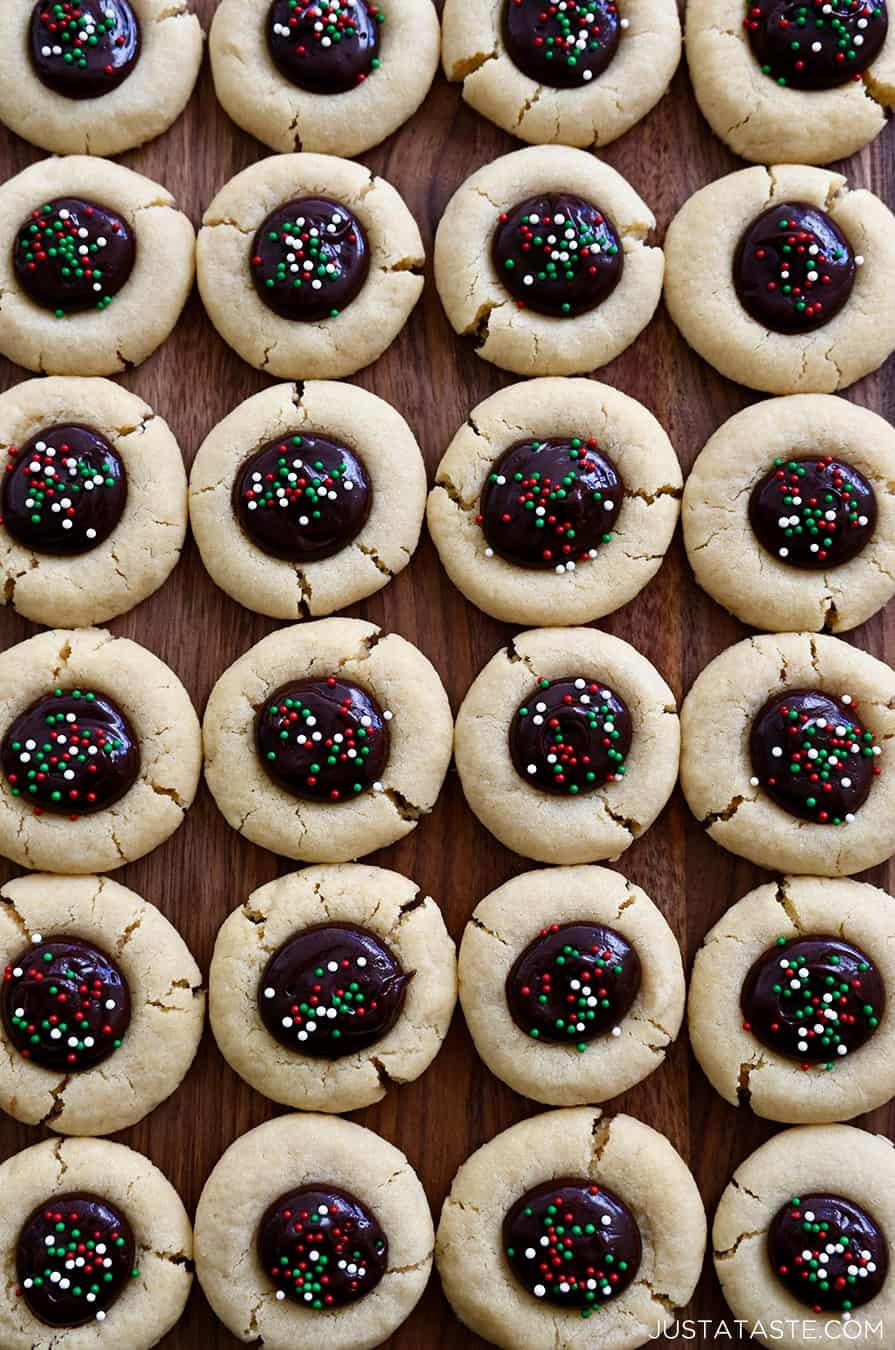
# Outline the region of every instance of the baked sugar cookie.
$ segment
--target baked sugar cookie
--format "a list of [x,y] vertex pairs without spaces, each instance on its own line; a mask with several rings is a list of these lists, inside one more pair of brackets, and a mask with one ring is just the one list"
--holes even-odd
[[195,795],[201,763],[200,727],[187,692],[173,671],[144,647],[101,629],[48,630],[0,653],[0,854],[27,868],[79,874],[110,870],[141,857],[166,840],[178,828]]
[[190,479],[190,521],[207,571],[228,594],[251,609],[285,620],[326,615],[375,593],[407,565],[418,543],[425,503],[426,471],[416,439],[402,416],[381,398],[351,385],[321,380],[269,388],[245,401],[210,432],[195,458]]
[[679,946],[665,919],[647,895],[614,870],[592,866],[530,871],[509,881],[478,903],[464,932],[459,959],[460,996],[465,1017],[480,1057],[497,1076],[520,1094],[548,1104],[565,1106],[606,1101],[641,1081],[662,1064],[667,1047],[677,1036],[684,1013],[685,986]]
[[246,361],[273,376],[296,379],[346,376],[377,359],[400,332],[422,292],[425,255],[418,227],[396,189],[360,164],[326,155],[296,154],[269,157],[240,172],[221,189],[205,211],[197,245],[198,285],[207,313],[223,339]]
[[40,160],[0,186],[0,290],[4,300],[0,316],[0,352],[14,362],[45,375],[108,375],[141,363],[167,339],[176,324],[191,289],[194,272],[194,231],[165,188],[112,161],[76,156]]
[[461,82],[464,100],[503,129],[525,141],[597,148],[617,139],[649,113],[665,93],[681,58],[681,32],[675,0],[597,0],[587,5],[545,5],[539,0],[447,0],[444,11],[443,67],[449,80]]
[[437,229],[434,256],[436,285],[450,323],[458,334],[473,337],[478,355],[504,369],[523,375],[565,375],[586,373],[611,361],[634,341],[652,317],[660,297],[664,263],[662,249],[645,242],[656,221],[651,211],[622,176],[587,152],[570,148],[537,146],[507,154],[473,173],[451,197]]
[[6,471],[0,489],[0,568],[4,580],[2,600],[32,622],[75,628],[106,621],[133,608],[162,585],[178,561],[187,529],[186,477],[179,447],[168,425],[141,399],[108,380],[50,377],[28,381],[0,394],[0,451],[5,457]]
[[216,94],[225,111],[238,125],[275,150],[321,152],[349,157],[361,154],[393,133],[417,111],[430,87],[438,65],[440,34],[438,18],[431,0],[328,0],[321,6],[317,0],[222,0],[212,24],[209,47]]
[[689,345],[720,372],[736,382],[775,394],[831,393],[844,388],[879,367],[895,348],[895,314],[878,301],[895,283],[895,218],[882,200],[866,189],[850,189],[842,175],[803,165],[785,164],[737,171],[697,191],[678,212],[667,230],[665,300],[672,318]]
[[679,752],[679,726],[673,693],[652,664],[627,643],[596,629],[542,629],[518,634],[487,663],[469,689],[456,719],[455,758],[468,806],[503,845],[537,861],[566,864],[617,858],[658,817],[676,782]]
[[795,1350],[820,1342],[865,1346],[890,1344],[895,1327],[895,1159],[891,1140],[844,1125],[819,1125],[790,1129],[776,1135],[742,1162],[720,1200],[712,1231],[715,1268],[729,1306],[759,1344]]
[[[146,1157],[118,1143],[87,1138],[45,1140],[0,1163],[0,1186],[6,1199],[0,1217],[0,1265],[4,1292],[0,1300],[0,1340],[7,1350],[85,1350],[108,1343],[134,1350],[151,1350],[181,1317],[192,1285],[192,1229],[181,1199],[165,1176]],[[88,1244],[78,1244],[88,1225],[91,1236]]]
[[714,132],[740,157],[765,164],[782,159],[820,164],[848,157],[873,140],[884,127],[895,98],[895,34],[884,2],[867,0],[830,6],[826,0],[812,0],[794,6],[778,0],[693,0],[686,8],[686,46],[690,75],[699,106]]
[[62,1134],[108,1134],[135,1124],[176,1090],[192,1063],[202,1034],[205,1001],[201,973],[179,933],[152,904],[109,878],[30,874],[7,883],[0,893],[0,964],[7,972],[0,990],[0,1107],[28,1125],[44,1124]]
[[0,18],[0,119],[17,134],[48,151],[63,154],[115,155],[140,145],[163,133],[181,115],[195,85],[202,57],[204,32],[184,0],[80,0],[76,5],[53,0],[24,1],[4,6]]
[[445,570],[468,599],[495,618],[518,624],[550,625],[585,623],[609,613],[630,601],[656,573],[671,541],[679,512],[682,479],[678,460],[664,429],[646,408],[621,392],[590,380],[547,378],[509,386],[479,404],[456,434],[439,465],[428,505],[428,525]]
[[[543,1113],[505,1130],[474,1153],[458,1170],[442,1211],[436,1239],[436,1262],[445,1293],[457,1316],[472,1331],[505,1350],[577,1350],[598,1344],[602,1350],[634,1350],[659,1336],[674,1321],[674,1308],[689,1302],[700,1273],[706,1238],[705,1214],[693,1176],[666,1137],[631,1116],[603,1117],[598,1109],[583,1107]],[[568,1249],[559,1278],[539,1249],[553,1250],[562,1240]],[[570,1239],[560,1237],[553,1219],[559,1207],[573,1216]]]
[[[409,1315],[423,1293],[431,1270],[434,1236],[430,1211],[422,1185],[404,1154],[371,1131],[337,1117],[295,1113],[269,1121],[241,1136],[224,1154],[205,1183],[196,1212],[196,1274],[215,1313],[233,1335],[246,1342],[262,1339],[267,1350],[292,1350],[296,1345],[325,1344],[328,1350],[370,1350],[386,1341]],[[352,1234],[352,1262],[344,1259],[342,1229]],[[326,1290],[318,1279],[324,1272],[328,1277]],[[296,1211],[303,1222],[289,1222]]]
[[307,867],[259,887],[226,919],[218,934],[210,971],[210,1010],[213,1033],[227,1062],[260,1093],[296,1108],[334,1112],[355,1110],[380,1100],[391,1086],[416,1079],[430,1066],[446,1035],[456,1000],[456,955],[437,904],[408,879],[385,869],[355,864]]
[[887,859],[895,849],[895,783],[884,750],[895,729],[895,674],[889,666],[836,638],[804,632],[756,636],[728,648],[704,669],[692,686],[681,708],[681,785],[691,810],[717,843],[769,870],[837,877],[861,871]]
[[765,630],[849,630],[868,619],[895,594],[895,428],[874,413],[831,395],[796,395],[755,404],[734,415],[711,437],[693,465],[683,497],[683,540],[697,581],[710,595],[744,622]]
[[888,947],[895,920],[895,900],[877,888],[849,880],[785,877],[779,883],[760,886],[735,904],[707,934],[693,966],[688,1013],[693,1051],[716,1090],[733,1105],[750,1105],[757,1115],[779,1121],[821,1123],[850,1119],[884,1104],[895,1095],[895,1017],[889,1007],[895,995],[895,963]]
[[408,641],[361,620],[333,618],[282,629],[264,638],[225,671],[212,690],[204,718],[205,777],[220,810],[231,825],[251,841],[283,855],[311,862],[345,862],[403,838],[434,805],[450,761],[452,725],[449,703],[436,670]]

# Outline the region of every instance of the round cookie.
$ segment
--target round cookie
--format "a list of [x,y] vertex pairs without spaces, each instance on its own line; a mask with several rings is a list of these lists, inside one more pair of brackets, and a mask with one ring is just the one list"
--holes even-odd
[[712,1239],[715,1268],[728,1305],[760,1344],[795,1350],[819,1341],[867,1346],[888,1344],[895,1321],[895,1280],[892,1269],[895,1252],[895,1157],[891,1140],[845,1125],[817,1125],[785,1130],[760,1147],[739,1166],[721,1198],[713,1224]]
[[895,481],[895,428],[863,407],[826,395],[794,395],[753,404],[733,416],[710,438],[691,470],[684,493],[682,512],[684,543],[697,581],[711,596],[745,623],[764,630],[783,631],[828,629],[838,633],[860,625],[885,605],[895,592],[895,504],[890,487]]
[[23,867],[78,874],[110,870],[141,857],[166,840],[182,822],[197,788],[201,762],[201,740],[198,720],[186,690],[172,670],[143,646],[100,629],[48,630],[0,653],[0,853]]
[[756,1114],[779,1122],[824,1123],[852,1118],[881,1106],[895,1094],[895,1020],[888,1004],[895,996],[895,963],[889,949],[895,901],[880,889],[850,880],[787,877],[759,887],[738,901],[707,934],[693,966],[688,1012],[692,1050],[717,1091],[733,1105],[749,1105]]
[[[262,1338],[267,1350],[290,1350],[298,1344],[324,1343],[328,1350],[369,1350],[387,1340],[409,1315],[426,1286],[432,1264],[433,1226],[424,1190],[404,1154],[371,1131],[337,1117],[295,1113],[272,1120],[242,1135],[224,1154],[205,1183],[196,1212],[196,1273],[211,1307],[232,1334],[246,1342]],[[329,1267],[331,1304],[302,1289],[303,1275],[294,1280],[285,1272],[273,1278],[261,1260],[284,1252],[290,1260],[304,1253],[307,1240],[300,1231],[286,1234],[280,1218],[284,1201],[293,1200],[297,1209],[309,1197],[322,1218],[314,1233],[316,1248]],[[337,1221],[346,1216],[362,1253],[351,1289],[341,1253],[344,1243]]]
[[[174,1187],[149,1159],[123,1145],[100,1139],[56,1139],[38,1143],[0,1163],[0,1186],[6,1198],[0,1218],[0,1265],[4,1294],[0,1302],[0,1340],[7,1350],[95,1350],[110,1343],[133,1350],[149,1350],[167,1334],[183,1313],[192,1283],[193,1236],[189,1218]],[[87,1219],[105,1241],[95,1246],[105,1277],[96,1289],[70,1281],[72,1226]],[[58,1202],[60,1210],[46,1208]]]
[[457,716],[454,757],[468,805],[484,826],[508,848],[542,862],[571,864],[616,858],[651,825],[668,800],[678,774],[679,726],[673,693],[651,663],[626,642],[592,628],[542,629],[518,634],[487,663],[469,689]]
[[[598,1343],[602,1350],[633,1350],[660,1335],[674,1321],[674,1307],[688,1303],[698,1280],[706,1241],[705,1213],[693,1176],[666,1137],[631,1116],[603,1117],[598,1108],[579,1107],[544,1113],[512,1126],[478,1149],[458,1170],[443,1208],[436,1238],[436,1260],[444,1291],[456,1315],[472,1331],[505,1350],[578,1350]],[[556,1190],[581,1226],[572,1228],[572,1265],[564,1265],[565,1281],[556,1286],[550,1263],[537,1260],[537,1247],[555,1244],[549,1208]]]
[[[0,320],[0,353],[30,370],[59,375],[109,375],[141,363],[165,341],[175,326],[192,287],[194,272],[194,230],[165,188],[119,164],[82,155],[40,160],[0,186],[0,291],[4,297]],[[90,258],[91,267],[82,266],[80,258]]]
[[702,188],[686,201],[669,225],[664,244],[666,259],[665,300],[672,318],[689,345],[722,374],[739,383],[774,394],[837,392],[879,367],[895,348],[895,317],[878,300],[895,282],[895,218],[881,199],[866,189],[849,189],[842,175],[801,164],[739,170]]
[[[509,153],[473,173],[451,197],[437,229],[434,254],[435,282],[449,321],[457,333],[474,338],[476,354],[502,368],[524,376],[582,374],[606,364],[627,348],[650,321],[660,298],[664,263],[662,249],[645,241],[656,222],[651,211],[622,176],[587,152],[566,147],[536,146]],[[546,212],[561,226],[569,248],[558,247],[557,237],[535,232]],[[532,247],[543,255],[543,271],[535,273],[526,266]],[[598,260],[575,266],[586,257]]]
[[256,611],[284,620],[326,615],[374,594],[407,565],[418,543],[425,503],[426,475],[420,449],[406,421],[390,404],[360,388],[335,382],[311,381],[268,388],[245,401],[210,432],[194,460],[190,481],[190,518],[203,561],[214,581],[236,600]]
[[237,174],[218,193],[205,211],[197,245],[198,286],[206,311],[223,339],[245,360],[267,374],[291,379],[334,378],[350,375],[378,358],[403,328],[422,291],[425,254],[417,225],[396,189],[362,165],[327,155],[293,154],[266,158]]
[[681,785],[691,810],[718,844],[772,871],[838,877],[861,871],[887,859],[895,848],[895,785],[882,750],[895,730],[895,673],[884,663],[838,639],[806,632],[755,636],[726,649],[701,672],[684,701],[681,713]]
[[445,570],[464,595],[487,613],[505,622],[538,625],[579,624],[604,616],[630,601],[654,576],[671,541],[679,513],[682,478],[677,456],[664,430],[648,410],[627,395],[591,380],[547,378],[506,387],[478,405],[455,435],[438,468],[427,511],[428,526]]
[[47,376],[25,382],[0,395],[0,452],[5,456],[6,469],[0,493],[0,571],[3,577],[2,601],[33,622],[68,627],[89,626],[123,614],[161,587],[177,563],[187,530],[186,479],[180,449],[168,425],[144,401],[111,381]]
[[0,966],[7,970],[0,996],[0,1107],[28,1125],[44,1124],[62,1134],[108,1134],[135,1124],[175,1091],[191,1065],[202,1033],[205,1002],[201,973],[179,933],[152,904],[109,878],[30,874],[7,883],[0,892]]
[[603,147],[625,133],[651,111],[667,90],[681,57],[681,31],[675,0],[599,0],[585,7],[549,6],[533,0],[445,0],[442,63],[448,80],[461,82],[464,101],[509,133],[531,143],[557,143],[588,148]]
[[381,1100],[390,1086],[414,1080],[430,1066],[446,1035],[456,1000],[456,955],[437,904],[408,879],[379,867],[348,864],[301,869],[259,887],[226,919],[217,936],[209,977],[211,1026],[222,1054],[241,1077],[268,1097],[299,1109],[332,1112],[352,1111]]
[[195,84],[202,58],[203,34],[198,18],[182,3],[173,5],[167,0],[81,0],[78,6],[23,0],[21,4],[4,6],[0,19],[0,119],[17,134],[48,151],[61,154],[115,155],[140,145],[163,133],[182,114]]
[[336,0],[322,8],[313,0],[248,0],[223,0],[216,12],[210,33],[209,48],[216,94],[225,111],[242,128],[278,152],[302,151],[357,156],[388,137],[417,111],[432,84],[439,60],[440,32],[437,14],[431,0],[383,0],[369,4],[361,0]]
[[565,1106],[606,1101],[640,1082],[662,1064],[666,1049],[678,1034],[684,1013],[685,985],[679,946],[666,921],[646,893],[609,868],[585,866],[526,872],[498,888],[477,905],[464,932],[459,955],[460,1002],[477,1051],[492,1072],[522,1095],[547,1104]]
[[[278,630],[262,640],[224,672],[212,690],[204,718],[205,776],[210,790],[227,821],[248,839],[277,853],[310,862],[345,862],[405,837],[435,804],[451,757],[452,720],[448,700],[436,671],[425,657],[406,640],[361,620],[333,618]],[[314,759],[318,743],[331,750],[326,761]]]
[[686,9],[686,46],[689,70],[697,102],[714,132],[741,158],[769,164],[784,156],[791,162],[828,163],[854,154],[880,134],[895,99],[895,26],[886,17],[886,4],[837,6],[832,22],[822,0],[813,0],[791,12],[792,28],[785,22],[790,8],[778,0],[691,0]]

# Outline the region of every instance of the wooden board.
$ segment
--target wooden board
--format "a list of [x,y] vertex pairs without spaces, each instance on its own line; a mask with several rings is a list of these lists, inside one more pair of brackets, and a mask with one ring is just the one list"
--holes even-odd
[[[458,1164],[492,1135],[540,1108],[503,1087],[477,1059],[459,1010],[445,1047],[425,1077],[353,1117],[404,1149],[426,1185],[435,1218]],[[157,852],[114,875],[160,906],[184,936],[205,971],[219,924],[250,890],[292,866],[243,840],[226,825],[203,786],[181,830]],[[428,274],[424,296],[404,332],[380,361],[355,380],[397,406],[418,434],[431,475],[453,433],[475,403],[511,381],[453,336]],[[213,1163],[236,1136],[280,1111],[229,1070],[207,1029],[199,1055],[182,1088],[140,1125],[115,1137],[149,1155],[170,1176],[191,1212]],[[200,711],[218,674],[276,625],[237,606],[211,584],[191,540],[175,573],[160,592],[110,628],[144,644],[179,672]],[[677,791],[659,822],[615,865],[653,896],[675,929],[689,962],[708,926],[764,875],[706,840]],[[429,253],[436,223],[451,193],[471,171],[518,144],[462,105],[458,89],[439,77],[418,117],[363,161],[397,186],[420,224]],[[423,649],[440,671],[455,710],[473,677],[513,630],[478,613],[449,583],[426,536],[408,569],[376,597],[347,611],[400,633]],[[659,1072],[613,1103],[667,1133],[694,1168],[710,1214],[735,1165],[773,1132],[771,1127],[728,1106],[711,1090],[681,1038]],[[195,293],[172,339],[142,367],[123,376],[122,383],[149,401],[171,423],[189,462],[207,431],[242,400],[270,382],[230,352],[213,330]],[[662,310],[638,342],[599,376],[644,402],[665,425],[687,470],[710,432],[752,398],[694,357]],[[499,847],[468,811],[453,771],[435,810],[407,840],[369,859],[411,876],[440,902],[457,941],[476,901],[530,864]],[[694,586],[678,536],[658,576],[640,597],[601,626],[632,643],[657,665],[680,698],[709,659],[746,632]],[[657,214],[660,240],[671,215],[694,189],[740,166],[702,122],[683,68],[667,98],[645,122],[605,152],[605,159],[630,179]],[[236,129],[216,103],[207,63],[187,112],[166,136],[122,161],[168,186],[195,223],[219,186],[268,152]],[[411,1319],[388,1343],[392,1350],[467,1350],[484,1345],[455,1321],[435,1277]],[[196,1285],[183,1321],[163,1342],[165,1350],[220,1350],[240,1344],[215,1320]],[[852,180],[895,199],[895,143],[889,134],[847,165]],[[895,418],[895,389],[889,369],[851,389],[849,398]],[[848,638],[895,663],[895,625],[881,615]],[[0,129],[0,173],[4,180],[41,156],[39,152]],[[690,1312],[696,1318],[721,1318],[725,1310],[714,1274],[706,1272]],[[38,1141],[42,1132],[1,1120],[0,1157]],[[28,637],[36,629],[5,610],[0,615],[2,648]],[[860,1122],[891,1135],[895,1110],[889,1106]],[[23,370],[0,361],[0,389],[27,377]],[[207,28],[214,0],[193,0]],[[866,877],[885,886],[889,870],[881,866]]]

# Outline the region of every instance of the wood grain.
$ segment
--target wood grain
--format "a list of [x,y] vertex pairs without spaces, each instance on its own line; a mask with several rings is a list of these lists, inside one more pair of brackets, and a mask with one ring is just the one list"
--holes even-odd
[[[503,1087],[478,1061],[459,1012],[444,1049],[426,1076],[355,1117],[405,1150],[424,1181],[436,1217],[457,1165],[486,1139],[539,1108]],[[245,842],[227,826],[203,787],[183,827],[167,845],[114,875],[156,903],[178,927],[206,971],[218,925],[251,889],[288,868],[281,860]],[[453,336],[428,276],[423,300],[395,345],[355,382],[389,400],[406,416],[421,441],[431,476],[449,439],[475,403],[511,381]],[[110,627],[146,645],[180,673],[200,710],[219,672],[276,625],[237,606],[210,583],[191,540],[174,575],[158,594]],[[144,1122],[116,1137],[149,1155],[172,1179],[191,1211],[210,1168],[234,1137],[280,1111],[236,1078],[206,1033],[197,1061],[178,1093]],[[704,933],[727,907],[765,876],[707,841],[677,792],[659,821],[619,862],[618,868],[646,889],[666,914],[690,960]],[[430,253],[434,228],[450,195],[469,172],[517,145],[462,104],[458,90],[439,77],[418,117],[363,161],[397,185],[417,219]],[[448,582],[426,537],[409,568],[379,595],[347,612],[399,632],[422,648],[440,671],[455,710],[474,675],[513,631],[475,611]],[[654,1077],[613,1103],[663,1130],[690,1161],[711,1213],[736,1163],[772,1133],[771,1127],[726,1105],[709,1087],[681,1039]],[[144,366],[123,376],[122,383],[148,400],[171,423],[189,462],[210,427],[268,380],[241,362],[217,337],[194,294],[172,339]],[[599,376],[646,403],[668,430],[686,470],[711,431],[752,397],[698,361],[661,311],[638,343]],[[452,771],[436,809],[408,839],[370,859],[411,876],[441,903],[456,940],[477,899],[529,865],[500,847],[469,814]],[[680,697],[709,659],[746,632],[696,588],[677,538],[660,573],[640,597],[602,626],[636,645],[662,671]],[[659,109],[604,155],[654,207],[661,235],[673,212],[696,188],[739,166],[701,121],[683,68]],[[167,185],[196,224],[215,191],[232,175],[268,152],[233,126],[216,103],[207,63],[187,112],[166,136],[122,161]],[[420,1306],[389,1344],[392,1350],[459,1350],[483,1345],[455,1321],[434,1277]],[[165,1350],[219,1350],[239,1344],[214,1319],[197,1286],[183,1321],[164,1341]],[[895,198],[894,142],[886,136],[847,165],[852,180]],[[848,397],[892,418],[895,413],[891,366],[852,389]],[[879,616],[849,638],[878,657],[895,659],[892,617]],[[41,156],[7,132],[0,144],[0,170],[4,179]],[[707,1270],[690,1312],[700,1318],[722,1318],[725,1309],[713,1273]],[[0,1156],[34,1143],[42,1134],[4,1118],[0,1124]],[[0,641],[4,648],[29,636],[34,627],[5,610],[0,615]],[[891,1135],[895,1114],[889,1106],[861,1123]],[[28,373],[0,362],[0,388],[9,388]],[[193,0],[207,28],[214,0]],[[889,870],[881,866],[866,878],[885,886]]]

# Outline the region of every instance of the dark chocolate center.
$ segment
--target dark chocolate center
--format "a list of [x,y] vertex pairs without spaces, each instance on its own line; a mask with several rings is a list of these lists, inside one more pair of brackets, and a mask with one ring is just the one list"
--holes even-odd
[[118,801],[132,786],[140,771],[140,749],[128,718],[112,700],[96,692],[58,689],[39,699],[15,719],[6,732],[0,750],[0,761],[14,796],[20,796],[38,809],[74,817],[101,811]]
[[623,488],[613,461],[598,450],[595,440],[557,438],[514,442],[495,462],[481,493],[479,522],[492,550],[519,566],[571,570],[579,563],[593,560],[600,545],[608,542],[622,506]]
[[324,197],[306,197],[291,201],[270,214],[257,231],[252,245],[251,274],[258,295],[273,310],[284,318],[305,322],[316,322],[336,316],[358,295],[367,278],[370,262],[366,238],[357,218],[343,205]]
[[20,227],[15,238],[13,261],[16,280],[34,303],[55,313],[57,317],[92,309],[104,310],[129,279],[136,258],[136,237],[121,215],[102,205],[79,198],[63,197],[54,199],[34,209]]
[[574,1045],[583,1053],[589,1042],[615,1030],[631,1008],[641,984],[641,965],[636,951],[624,937],[614,929],[591,923],[552,924],[531,941],[516,959],[507,977],[505,989],[510,1014],[518,1027],[537,1040]]
[[524,200],[509,212],[501,213],[492,240],[492,258],[500,280],[519,305],[549,316],[572,318],[594,309],[612,293],[621,278],[624,260],[620,239],[611,221],[596,205],[570,194],[552,193]]
[[295,681],[276,690],[258,710],[255,726],[256,748],[262,764],[273,780],[295,796],[309,800],[343,802],[378,784],[389,755],[388,712],[384,712],[370,693],[349,681],[331,677],[327,679]]
[[17,1291],[37,1319],[52,1327],[76,1327],[92,1321],[103,1322],[130,1279],[138,1277],[134,1234],[126,1217],[117,1205],[92,1193],[74,1192],[50,1197],[29,1216],[19,1234],[16,1250]]
[[38,0],[32,11],[28,39],[29,56],[34,70],[43,84],[60,96],[78,100],[99,98],[116,88],[132,73],[140,56],[141,44],[139,24],[129,0]]
[[258,985],[258,1006],[262,1020],[272,1036],[288,1048],[312,1056],[332,1060],[364,1050],[382,1039],[393,1028],[404,1006],[406,987],[414,972],[407,973],[387,945],[368,929],[347,922],[314,925],[294,934],[270,957]]
[[849,1311],[867,1303],[881,1291],[888,1272],[888,1247],[886,1239],[874,1219],[863,1209],[850,1200],[824,1193],[812,1193],[795,1197],[776,1214],[768,1229],[768,1254],[771,1265],[781,1283],[802,1303],[816,1312],[836,1312]]
[[234,481],[233,502],[239,523],[252,541],[265,552],[291,562],[306,562],[327,558],[339,552],[357,536],[368,519],[372,503],[372,484],[358,456],[344,445],[321,435],[298,434],[268,443],[242,463]]
[[624,774],[624,762],[632,740],[632,722],[628,708],[620,697],[600,682],[573,676],[553,680],[541,680],[526,701],[515,713],[509,732],[510,753],[517,772],[528,783],[548,792],[564,795],[575,795],[592,791]]
[[329,1310],[359,1301],[379,1283],[388,1265],[388,1239],[372,1211],[351,1193],[326,1183],[311,1183],[278,1198],[263,1215],[256,1234],[259,1261],[280,1294],[308,1309]]
[[128,983],[115,961],[92,943],[72,935],[53,939],[36,941],[5,968],[0,1007],[5,1034],[22,1057],[42,1067],[67,1073],[90,1069],[108,1058],[120,1046],[130,1023],[131,1007]]
[[746,312],[761,326],[783,334],[807,333],[825,325],[844,307],[851,294],[858,263],[848,240],[825,210],[803,203],[781,203],[762,212],[744,232],[736,251],[733,273],[737,295]]
[[642,1258],[642,1240],[638,1225],[629,1207],[609,1190],[585,1179],[562,1178],[542,1183],[525,1193],[508,1211],[503,1224],[504,1249],[515,1277],[534,1297],[566,1309],[580,1309],[583,1316],[620,1295],[634,1280]]
[[615,0],[504,0],[502,29],[505,46],[514,64],[525,74],[540,84],[561,88],[585,86],[608,67],[618,49],[622,24]]
[[816,1064],[831,1070],[843,1058],[869,1041],[879,1024],[886,1002],[885,985],[878,969],[864,952],[839,937],[815,936],[788,941],[781,939],[753,964],[742,986],[741,1003],[745,1027],[765,1045],[805,1066]]
[[869,794],[875,773],[876,751],[872,734],[857,721],[851,697],[833,698],[817,690],[795,689],[771,697],[753,720],[750,735],[750,753],[755,779],[774,801],[796,817],[822,824],[848,824]]
[[127,475],[120,456],[100,433],[84,425],[60,424],[41,431],[20,449],[10,448],[2,490],[2,524],[17,542],[34,552],[68,556],[86,553],[102,543],[119,524],[127,499]]
[[781,85],[801,90],[826,90],[859,79],[879,54],[887,35],[888,21],[886,0],[746,0],[745,25],[752,50],[764,73]]
[[361,84],[379,65],[379,29],[385,17],[376,3],[366,3],[362,0],[273,0],[269,9],[266,25],[268,49],[275,66],[290,82],[312,93],[327,95],[345,92]]
[[790,566],[812,570],[825,570],[845,563],[860,553],[872,537],[877,521],[877,503],[873,486],[851,465],[828,455],[818,458],[778,459],[754,487],[749,500],[749,519],[753,531],[764,548]]

